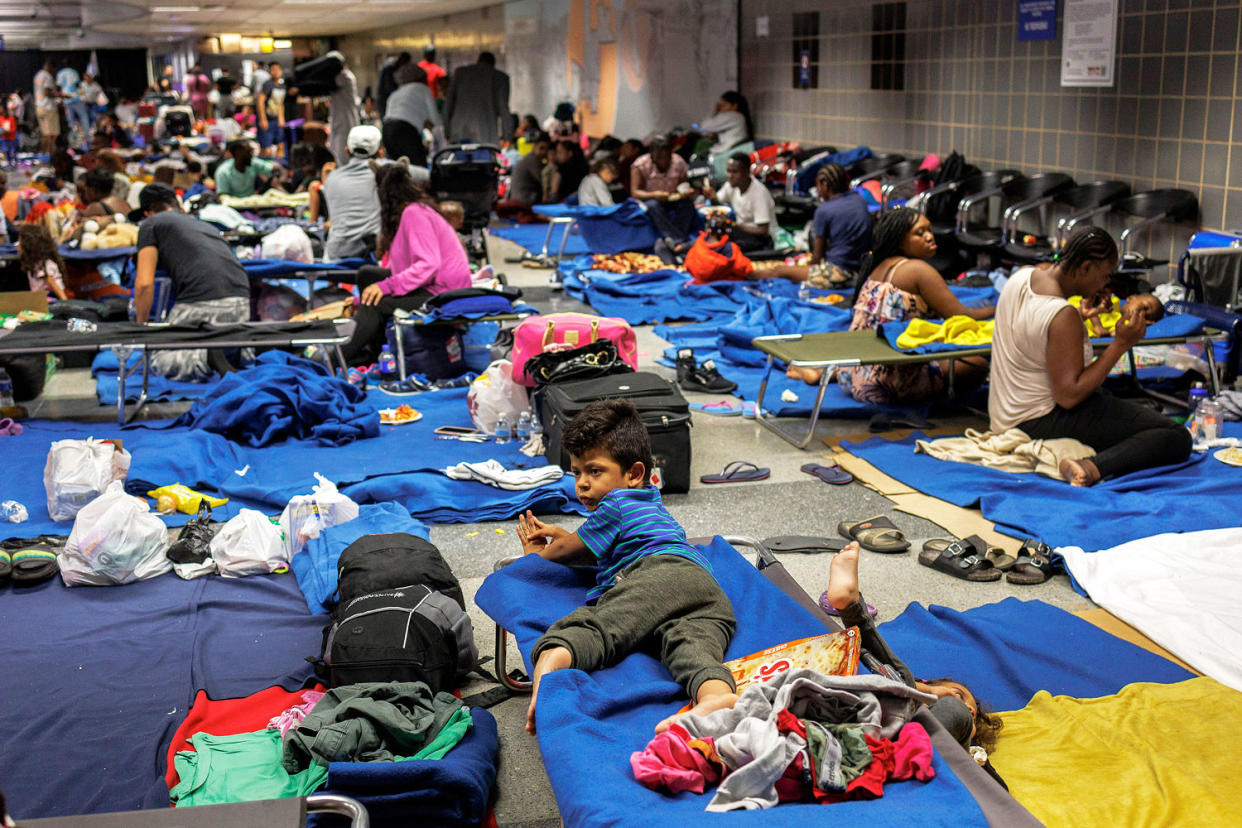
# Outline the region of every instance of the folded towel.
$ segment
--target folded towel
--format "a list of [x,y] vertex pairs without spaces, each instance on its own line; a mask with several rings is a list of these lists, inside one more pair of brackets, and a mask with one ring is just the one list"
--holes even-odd
[[560,479],[564,473],[560,466],[548,465],[533,469],[506,469],[498,460],[490,459],[485,461],[473,463],[462,462],[443,470],[446,475],[457,480],[475,480],[498,488],[515,491],[536,488]]

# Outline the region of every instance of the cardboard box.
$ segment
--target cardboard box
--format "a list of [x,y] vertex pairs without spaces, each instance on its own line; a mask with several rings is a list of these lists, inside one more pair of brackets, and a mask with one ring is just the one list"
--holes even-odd
[[0,292],[0,314],[15,314],[24,310],[28,310],[43,313],[47,312],[49,307],[47,295],[41,291],[14,291],[12,292]]

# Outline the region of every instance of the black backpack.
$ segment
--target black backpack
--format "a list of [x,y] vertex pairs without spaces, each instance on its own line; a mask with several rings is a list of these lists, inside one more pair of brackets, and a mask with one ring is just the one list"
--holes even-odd
[[475,666],[477,659],[470,619],[453,599],[421,583],[363,595],[341,604],[333,614],[334,622],[325,630],[322,659],[317,673],[333,687],[362,682],[425,682],[434,692],[451,691],[457,686],[457,679]]
[[461,586],[437,547],[426,540],[406,533],[388,533],[363,536],[348,546],[338,558],[338,594],[340,602],[344,603],[363,595],[412,584],[423,584],[450,597],[464,610],[465,602]]

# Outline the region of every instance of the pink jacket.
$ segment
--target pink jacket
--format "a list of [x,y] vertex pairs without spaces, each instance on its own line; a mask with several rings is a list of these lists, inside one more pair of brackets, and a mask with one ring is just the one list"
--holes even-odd
[[405,295],[424,287],[434,295],[450,290],[470,287],[471,273],[465,250],[456,232],[434,208],[421,203],[412,203],[404,209],[399,227],[388,254],[386,265],[392,272],[391,276],[377,283],[384,294],[395,296]]

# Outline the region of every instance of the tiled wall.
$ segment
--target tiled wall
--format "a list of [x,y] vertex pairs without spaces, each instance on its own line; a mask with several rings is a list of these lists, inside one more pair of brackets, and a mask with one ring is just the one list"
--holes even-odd
[[[1119,0],[1120,23],[1115,87],[1100,89],[1060,87],[1061,20],[1056,41],[1018,42],[1015,0],[909,0],[907,8],[905,92],[870,91],[871,7],[847,0],[741,0],[741,82],[762,137],[851,146],[858,143],[911,155],[957,149],[982,169],[1013,166],[1025,172],[1064,171],[1081,183],[1108,177],[1128,181],[1134,191],[1177,186],[1197,193],[1201,206],[1200,221],[1152,236],[1143,247],[1161,257],[1175,255],[1193,228],[1242,228],[1242,145],[1242,108],[1237,104],[1242,75],[1239,0]],[[820,89],[791,88],[793,13],[820,10]],[[768,16],[770,36],[756,37],[756,16]]]

